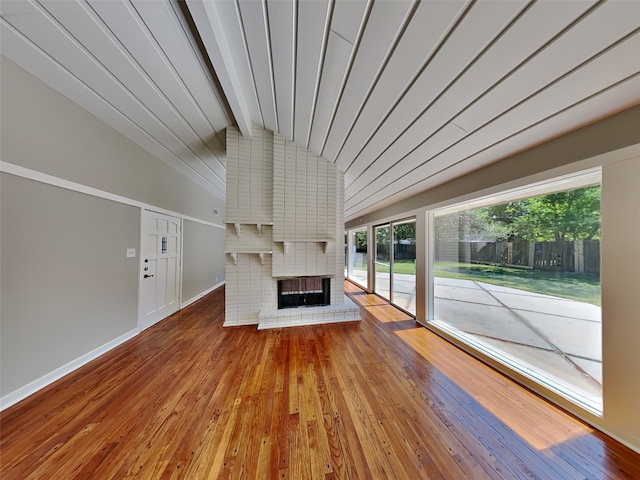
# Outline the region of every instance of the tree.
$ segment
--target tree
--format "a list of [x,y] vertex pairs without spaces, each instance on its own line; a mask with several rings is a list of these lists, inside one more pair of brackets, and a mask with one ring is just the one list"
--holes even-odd
[[361,230],[363,231],[359,231],[355,232],[355,239],[356,251],[361,252],[366,252],[367,250],[367,231],[365,230]]
[[394,240],[397,242],[401,240],[410,240],[415,242],[416,234],[416,222],[414,221],[404,223],[394,224]]
[[562,241],[589,240],[599,238],[600,234],[600,185],[592,186],[535,197],[484,208],[482,214],[487,219],[507,226],[511,235],[530,241]]
[[441,232],[447,232],[444,234],[463,242],[504,240],[512,233],[509,225],[496,221],[492,217],[494,213],[487,208],[480,208],[482,209],[469,210],[436,217],[435,221],[436,231]]

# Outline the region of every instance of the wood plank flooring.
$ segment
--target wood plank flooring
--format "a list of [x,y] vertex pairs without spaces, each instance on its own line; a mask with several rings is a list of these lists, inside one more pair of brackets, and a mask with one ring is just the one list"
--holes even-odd
[[218,290],[22,402],[4,411],[1,418],[1,479],[15,479],[298,479],[640,479],[640,456],[556,408],[458,350],[383,301],[346,282],[347,293],[362,306],[362,322],[261,331],[251,327],[222,328],[224,312],[224,288]]

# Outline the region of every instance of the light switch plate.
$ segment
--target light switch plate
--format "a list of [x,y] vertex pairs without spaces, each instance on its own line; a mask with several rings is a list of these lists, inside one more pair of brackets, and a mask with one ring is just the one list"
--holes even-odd
[[136,256],[136,249],[134,248],[128,248],[126,252],[127,259],[128,258],[132,258]]

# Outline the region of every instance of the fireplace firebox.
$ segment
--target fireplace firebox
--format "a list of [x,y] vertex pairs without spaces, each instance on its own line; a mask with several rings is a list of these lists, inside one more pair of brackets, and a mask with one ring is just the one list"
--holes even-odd
[[317,306],[325,306],[330,305],[330,278],[326,277],[298,277],[278,280],[278,309]]

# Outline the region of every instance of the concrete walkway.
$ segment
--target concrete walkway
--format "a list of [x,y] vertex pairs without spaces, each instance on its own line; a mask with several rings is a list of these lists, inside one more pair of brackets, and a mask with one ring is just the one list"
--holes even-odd
[[[476,281],[442,278],[436,277],[434,311],[436,322],[452,327],[470,336],[475,343],[495,352],[503,360],[531,376],[543,378],[557,390],[567,393],[593,409],[602,409],[602,399],[601,308],[595,305]],[[395,300],[397,304],[408,311],[415,311],[415,277],[411,275],[394,275]],[[389,286],[388,274],[379,274],[378,293],[388,297]]]
[[602,409],[601,307],[586,303],[468,280],[435,278],[435,318],[472,336],[481,343],[504,354],[505,358],[529,374],[547,379],[556,389],[572,392],[569,394],[595,409]]

